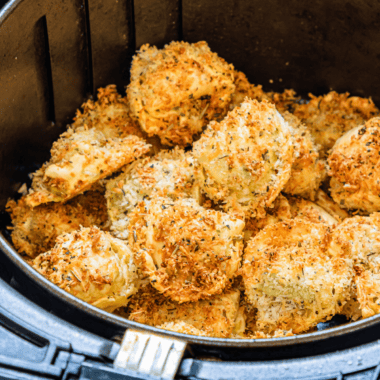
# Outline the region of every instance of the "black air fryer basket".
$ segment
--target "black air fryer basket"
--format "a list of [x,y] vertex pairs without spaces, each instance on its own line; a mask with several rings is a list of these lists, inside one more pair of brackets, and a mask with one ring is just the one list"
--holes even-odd
[[[239,340],[198,337],[169,332],[129,321],[95,308],[65,292],[49,282],[26,264],[12,247],[6,226],[11,222],[4,210],[7,199],[16,196],[18,189],[41,164],[48,159],[51,144],[64,130],[83,101],[96,94],[96,88],[114,83],[123,94],[128,83],[131,57],[144,42],[161,47],[173,40],[193,42],[206,40],[214,51],[245,73],[252,83],[263,84],[265,90],[281,91],[285,88],[292,88],[305,97],[309,91],[317,95],[333,90],[371,98],[380,105],[380,3],[356,0],[320,1],[315,2],[270,0],[266,1],[221,0],[10,0],[0,12],[0,209],[1,213],[0,260],[0,379],[120,379],[159,378],[161,373],[147,370],[143,361],[138,361],[134,371],[117,367],[113,363],[119,352],[125,331],[141,331],[147,341],[166,338],[172,350],[177,344],[188,343],[175,377],[194,379],[378,379],[380,358],[380,315],[349,324],[341,316],[319,326],[317,332],[292,337],[256,340]],[[158,361],[166,343],[161,343],[153,362]]]

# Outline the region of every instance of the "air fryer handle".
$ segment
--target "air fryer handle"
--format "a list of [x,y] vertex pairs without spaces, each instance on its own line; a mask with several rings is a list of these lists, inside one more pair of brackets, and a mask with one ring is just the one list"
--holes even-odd
[[10,379],[35,380],[40,378],[47,379],[77,379],[82,380],[99,378],[113,380],[156,380],[159,378],[134,372],[127,369],[115,368],[112,363],[120,350],[120,345],[87,332],[56,317],[28,300],[0,278],[0,379]]
[[131,370],[144,375],[155,376],[159,378],[171,380],[175,377],[185,351],[187,343],[181,340],[136,330],[128,329],[123,338],[120,350],[114,362],[114,367]]

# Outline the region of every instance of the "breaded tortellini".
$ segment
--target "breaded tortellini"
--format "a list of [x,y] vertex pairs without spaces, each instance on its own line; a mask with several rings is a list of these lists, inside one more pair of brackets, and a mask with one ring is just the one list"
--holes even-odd
[[158,135],[162,143],[169,146],[176,145],[184,146],[193,142],[193,135],[199,133],[211,120],[224,117],[231,101],[231,96],[235,89],[233,66],[211,51],[206,42],[202,41],[197,43],[191,44],[184,42],[172,42],[160,50],[153,46],[143,45],[133,59],[131,70],[131,82],[127,89],[127,97],[130,105],[132,117],[139,122],[140,126],[149,136]]
[[258,218],[250,218],[246,219],[245,223],[244,232],[244,241],[247,242],[254,236],[263,228],[268,225],[273,224],[293,218],[290,204],[287,198],[283,194],[278,194],[280,195],[276,198],[271,207],[266,209],[266,213],[264,217]]
[[163,151],[151,158],[147,157],[136,161],[125,168],[123,173],[115,178],[108,181],[106,194],[108,211],[112,223],[111,228],[112,233],[118,238],[125,239],[129,236],[127,227],[129,222],[128,215],[138,204],[138,203],[155,195],[163,196],[175,199],[183,197],[191,197],[201,204],[200,177],[200,167],[196,160],[192,157],[191,153],[186,153],[177,147],[171,151]]
[[141,267],[144,274],[148,276],[152,285],[165,296],[180,303],[194,301],[221,293],[226,286],[231,283],[238,269],[241,260],[242,250],[242,232],[244,225],[243,221],[223,212],[202,208],[194,199],[188,198],[179,199],[174,201],[169,198],[158,197],[151,200],[142,202],[130,213],[129,232],[129,243],[136,256],[137,265]]
[[81,226],[86,227],[97,226],[103,230],[108,228],[108,217],[104,192],[96,191],[89,191],[74,198],[66,203],[49,203],[32,208],[27,205],[24,197],[17,201],[12,200],[7,203],[7,210],[11,215],[13,227],[12,230],[12,240],[16,250],[20,253],[24,253],[32,258],[51,249],[55,244],[56,238],[63,233],[69,233],[79,229]]
[[293,197],[289,197],[288,199],[291,211],[292,218],[297,218],[311,222],[316,223],[324,223],[332,226],[338,224],[339,220],[332,215],[323,208],[311,201],[300,198]]
[[53,249],[36,257],[32,262],[32,266],[45,277],[56,285],[75,296],[93,305],[106,311],[111,312],[120,307],[126,306],[130,297],[137,292],[139,283],[136,267],[133,260],[133,254],[126,243],[95,227],[81,229],[72,233],[59,236]]
[[168,322],[163,324],[159,326],[157,326],[158,328],[174,332],[198,336],[209,336],[204,332],[185,322],[179,321],[181,322]]
[[[239,310],[239,306],[240,292],[236,290],[229,290],[219,295],[215,295],[205,300],[201,300],[194,302],[179,303],[170,299],[165,297],[149,284],[146,286],[142,286],[136,295],[132,297],[128,306],[129,316],[128,318],[133,321],[174,331],[187,333],[178,327],[182,326],[186,331],[186,327],[183,323],[199,330],[204,336],[221,337],[229,337],[233,333]],[[192,335],[200,335],[196,330]],[[243,332],[245,327],[241,326]]]
[[277,110],[281,113],[288,111],[292,111],[294,109],[294,105],[300,101],[300,97],[297,97],[295,92],[290,89],[286,89],[283,93],[269,92],[264,92],[261,85],[256,86],[250,83],[244,73],[235,70],[234,75],[235,91],[232,96],[232,101],[230,105],[231,110],[236,107],[241,105],[245,98],[247,97],[251,99],[260,101],[265,100],[275,105]]
[[94,128],[79,127],[75,129],[70,128],[60,136],[59,140],[53,143],[51,151],[51,159],[33,174],[33,181],[26,199],[27,204],[34,207],[44,203],[66,201],[87,190],[99,180],[108,176],[149,151],[150,145],[146,144],[141,138],[133,135],[123,138],[108,138],[101,131]]
[[247,220],[244,232],[244,239],[247,243],[250,238],[254,236],[267,225],[273,224],[291,219],[297,218],[311,222],[318,223],[324,223],[328,225],[334,225],[339,223],[339,220],[315,203],[301,198],[293,197],[286,197],[280,194],[273,203],[273,207],[267,209],[265,217],[261,218],[252,218]]
[[82,105],[83,111],[78,110],[71,126],[74,130],[80,127],[94,128],[102,132],[108,138],[122,138],[130,135],[134,135],[144,139],[152,146],[149,154],[153,154],[157,153],[162,149],[162,145],[157,137],[148,137],[146,133],[142,131],[137,121],[130,116],[130,108],[126,97],[123,97],[117,92],[116,85],[109,85],[104,88],[98,88],[97,101],[90,99]]
[[326,194],[323,190],[319,189],[316,194],[315,201],[316,204],[321,207],[328,213],[332,216],[339,221],[341,221],[349,217],[350,215],[348,212],[340,207],[339,206],[330,196]]
[[346,316],[346,318],[350,321],[355,321],[361,318],[362,318],[362,311],[360,307],[360,303],[358,302],[357,295],[356,287],[355,281],[352,285],[351,292],[347,300],[347,301],[342,310],[339,314]]
[[363,125],[355,128],[349,131],[336,142],[328,159],[328,163],[330,168],[329,175],[331,176],[330,187],[332,198],[338,203],[340,207],[348,209],[358,209],[364,212],[369,213],[380,211],[380,118],[376,117],[368,121]]
[[297,117],[286,111],[283,115],[285,120],[292,128],[294,151],[294,158],[290,178],[282,191],[288,194],[301,196],[313,200],[315,199],[316,192],[327,175],[326,164],[325,160],[319,159],[319,146],[316,145],[310,132],[306,127]]
[[349,93],[339,94],[335,91],[331,91],[326,95],[317,97],[309,94],[311,100],[307,103],[299,104],[295,106],[294,114],[304,122],[310,130],[317,144],[321,146],[323,152],[325,153],[332,148],[337,139],[341,137],[346,132],[353,128],[362,124],[371,118],[378,115],[379,111],[370,98],[369,99],[358,97],[349,97]]
[[289,126],[273,105],[265,101],[260,102],[247,99],[240,106],[231,111],[225,119],[219,123],[211,122],[198,141],[193,144],[193,154],[203,168],[204,178],[202,185],[203,192],[212,200],[221,204],[224,209],[242,212],[247,216],[254,217],[265,213],[264,209],[272,204],[290,177],[293,158],[293,149],[292,138]]
[[[380,312],[380,213],[374,213],[368,217],[364,217],[358,216],[346,219],[333,231],[332,238],[332,249],[338,254],[346,252],[351,255],[354,263],[355,273],[354,282],[350,302],[350,308],[343,310],[344,314],[353,319],[357,319],[361,315],[364,319]],[[359,308],[360,314],[358,313]]]
[[244,252],[242,272],[245,288],[245,292],[249,300],[257,310],[256,323],[259,330],[266,334],[271,334],[278,330],[290,330],[294,333],[300,333],[306,331],[315,326],[320,322],[328,320],[341,311],[349,295],[353,276],[352,260],[346,252],[331,253],[329,249],[329,227],[323,223],[314,223],[299,219],[295,219],[267,226],[250,241]]
[[122,97],[117,91],[116,85],[109,85],[104,88],[98,88],[98,95],[96,101],[90,99],[82,105],[83,111],[78,110],[71,126],[74,130],[81,127],[85,127],[89,129],[94,128],[102,132],[106,138],[121,138],[133,135],[143,138],[144,135],[137,122],[131,118],[130,111],[127,99]]

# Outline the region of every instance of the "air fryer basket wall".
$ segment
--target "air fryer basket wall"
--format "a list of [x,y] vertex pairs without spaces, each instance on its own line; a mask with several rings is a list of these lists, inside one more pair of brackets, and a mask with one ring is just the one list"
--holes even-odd
[[[121,93],[128,82],[131,57],[144,42],[161,47],[172,40],[192,41],[207,40],[213,50],[247,74],[251,82],[265,85],[264,89],[280,90],[291,87],[304,96],[310,91],[318,95],[331,90],[348,91],[355,95],[371,96],[380,105],[380,84],[377,80],[377,71],[380,66],[380,4],[361,1],[318,1],[314,2],[269,0],[265,2],[238,0],[234,1],[166,0],[48,0],[37,2],[30,0],[10,1],[0,15],[0,179],[0,202],[3,211],[8,197],[15,197],[17,189],[28,179],[27,174],[33,171],[48,158],[50,145],[65,128],[82,102],[100,86],[116,83]],[[4,231],[9,218],[3,213],[2,224],[4,233],[0,243],[8,264],[17,270],[21,291],[36,302],[74,322],[107,337],[112,337],[130,326],[153,331],[157,329],[127,321],[90,306],[51,284],[23,262],[9,244],[9,235]],[[284,356],[292,354],[305,355],[305,345],[313,345],[313,352],[331,350],[349,341],[353,346],[360,335],[361,342],[370,341],[380,317],[375,316],[366,320],[324,331],[290,338],[258,340],[228,340],[187,336],[168,332],[164,334],[180,337],[194,343],[218,346],[251,347],[257,358],[280,352]]]

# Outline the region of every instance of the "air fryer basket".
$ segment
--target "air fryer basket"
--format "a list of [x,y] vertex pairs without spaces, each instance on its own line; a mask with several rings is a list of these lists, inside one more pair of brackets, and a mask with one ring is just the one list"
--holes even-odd
[[[47,0],[36,2],[32,0],[11,0],[0,13],[0,203],[2,211],[8,198],[15,197],[21,184],[28,181],[28,174],[40,166],[48,157],[51,144],[70,122],[76,110],[88,96],[95,95],[97,87],[115,83],[123,94],[128,81],[131,58],[137,48],[146,43],[162,46],[173,40],[197,41],[206,40],[212,49],[247,75],[251,82],[264,85],[264,90],[293,88],[301,95],[325,93],[332,89],[340,92],[349,91],[352,95],[371,96],[380,105],[380,83],[377,79],[380,65],[380,3],[351,0],[305,2],[301,0],[286,1],[274,0],[263,1],[223,0],[218,2],[206,0]],[[129,321],[95,308],[63,291],[45,279],[25,263],[12,247],[6,229],[10,218],[3,212],[0,246],[5,256],[6,264],[16,270],[20,291],[35,302],[73,322],[108,338],[121,334],[128,327],[154,332],[158,329]],[[364,320],[294,337],[256,340],[240,340],[198,337],[160,331],[164,335],[178,337],[194,344],[218,347],[236,347],[228,352],[243,359],[241,348],[267,358],[274,352],[283,355],[306,355],[305,347],[313,346],[313,353],[333,350],[344,345],[356,345],[360,336],[360,344],[373,339],[380,316],[375,316]]]

